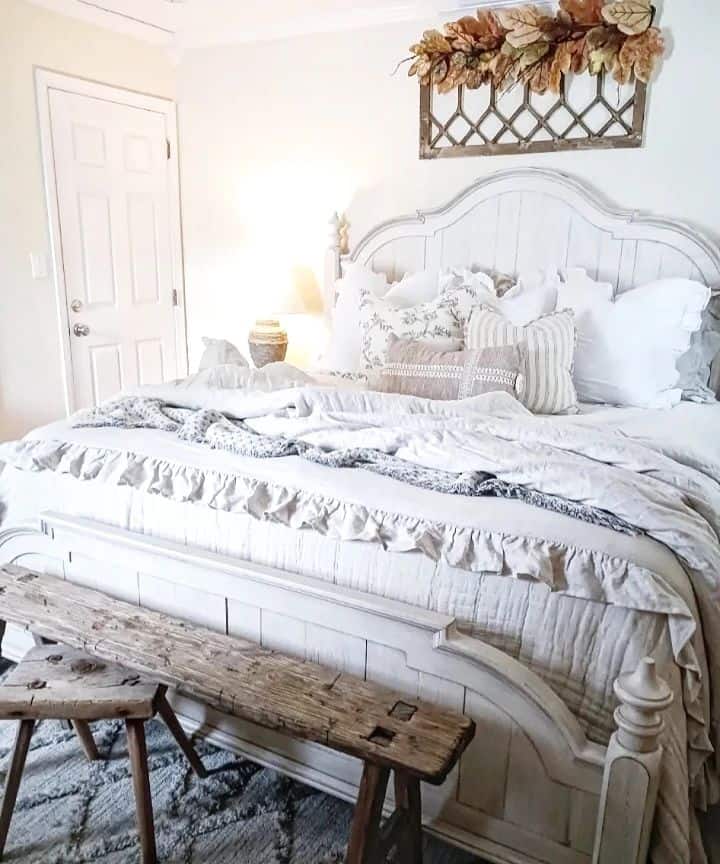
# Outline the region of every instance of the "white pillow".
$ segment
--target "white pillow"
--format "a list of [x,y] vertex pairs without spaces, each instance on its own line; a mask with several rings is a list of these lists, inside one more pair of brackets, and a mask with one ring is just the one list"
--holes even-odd
[[669,407],[678,403],[683,396],[677,362],[689,348],[693,334],[700,329],[703,312],[710,298],[710,290],[700,283],[681,278],[660,280],[615,295],[613,285],[595,282],[581,269],[570,269],[559,291],[558,306],[574,309],[578,333],[574,378],[580,401],[644,407]]
[[199,363],[199,370],[207,369],[215,366],[226,365],[230,364],[241,367],[248,367],[248,362],[236,346],[226,340],[203,337],[202,341],[205,347]]
[[554,312],[557,308],[558,293],[561,282],[557,271],[537,269],[520,273],[517,282],[500,297],[497,302],[497,309],[517,326],[524,326],[544,315]]
[[424,270],[418,272],[405,275],[400,281],[392,284],[384,297],[385,301],[394,305],[399,308],[407,308],[431,301],[439,295],[439,270]]
[[433,300],[410,308],[398,308],[375,296],[369,290],[363,293],[360,308],[361,352],[361,364],[364,369],[378,368],[385,363],[388,349],[393,336],[402,339],[418,340],[429,346],[441,351],[450,351],[462,348],[464,326],[477,300],[472,290],[465,286],[447,290]]
[[478,350],[503,346],[525,344],[524,375],[524,388],[520,396],[522,403],[533,412],[539,414],[565,414],[577,412],[577,395],[573,384],[572,373],[576,333],[573,313],[568,309],[545,315],[524,325],[517,326],[495,309],[481,305],[473,311],[465,331],[465,349]]
[[220,389],[246,389],[266,392],[303,386],[307,384],[315,383],[315,379],[296,367],[285,362],[272,362],[259,369],[253,369],[232,364],[210,367],[177,382],[178,386],[189,389],[194,387]]
[[[454,269],[442,274],[440,281],[441,288],[464,285],[472,288],[478,298],[478,302],[497,310],[517,326],[523,326],[545,314],[556,311],[560,279],[557,271],[540,269],[522,271],[515,282],[508,277],[500,277],[496,280],[484,272],[474,272]],[[510,282],[510,287],[500,296],[497,292],[498,284]]]
[[387,293],[388,285],[385,275],[374,272],[365,266],[354,262],[346,265],[343,277],[336,281],[337,300],[333,312],[329,346],[321,363],[324,368],[340,372],[358,372],[361,365],[361,333],[359,325],[361,293],[366,292],[375,297],[382,297]]

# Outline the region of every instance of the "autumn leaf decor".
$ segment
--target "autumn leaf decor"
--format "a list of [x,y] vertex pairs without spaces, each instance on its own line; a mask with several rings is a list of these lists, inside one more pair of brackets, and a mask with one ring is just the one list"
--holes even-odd
[[611,74],[618,83],[626,84],[634,78],[648,82],[658,60],[664,54],[664,42],[660,30],[652,26],[656,11],[649,0],[559,0],[559,12],[552,16],[533,5],[526,5],[494,11],[485,9],[444,26],[444,32],[429,30],[424,33],[421,41],[411,47],[409,76],[417,76],[422,85],[434,85],[441,94],[463,85],[473,90],[487,83],[501,89],[516,83],[526,83],[536,93],[559,93],[564,76],[570,73],[597,75],[604,71]]

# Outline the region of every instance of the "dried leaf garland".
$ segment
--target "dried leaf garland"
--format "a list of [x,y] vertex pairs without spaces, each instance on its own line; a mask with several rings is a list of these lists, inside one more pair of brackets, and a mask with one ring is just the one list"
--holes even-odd
[[500,23],[506,31],[505,39],[513,48],[522,48],[545,40],[543,28],[551,19],[544,15],[534,6],[521,6],[496,13]]
[[444,31],[426,30],[420,42],[411,46],[412,62],[408,74],[417,77],[423,85],[434,85],[441,94],[463,85],[471,90],[489,83],[500,89],[517,82],[527,83],[534,92],[560,92],[564,76],[571,73],[596,75],[605,70],[623,85],[634,78],[648,82],[665,47],[661,32],[652,25],[656,11],[649,0],[560,0],[558,15],[550,16],[533,4],[495,11],[479,9],[475,16],[467,16],[445,25]]
[[618,53],[617,60],[617,66],[614,71],[616,79],[621,83],[627,83],[632,79],[633,75],[639,80],[646,83],[650,80],[654,67],[656,57],[662,54],[664,50],[664,42],[661,34],[654,28],[650,28],[642,34],[628,38]]
[[448,38],[452,39],[452,45],[455,50],[471,50],[476,48],[482,51],[486,51],[499,48],[504,40],[504,30],[494,15],[486,11],[478,10],[476,17],[466,16],[455,22],[446,25],[446,31]]
[[608,23],[613,24],[623,33],[629,35],[638,35],[643,33],[651,26],[654,15],[654,9],[649,0],[620,0],[620,2],[613,2],[603,8],[602,13],[603,17]]
[[594,26],[603,22],[602,11],[604,4],[604,0],[559,0],[560,11],[561,20],[568,21],[572,24],[576,24],[590,26]]

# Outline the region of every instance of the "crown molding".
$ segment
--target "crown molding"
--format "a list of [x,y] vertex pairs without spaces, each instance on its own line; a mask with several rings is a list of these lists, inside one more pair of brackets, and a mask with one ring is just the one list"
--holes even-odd
[[267,10],[257,4],[254,11],[232,0],[82,0],[28,0],[34,4],[64,15],[156,44],[166,46],[177,59],[185,50],[197,46],[246,43],[278,40],[306,35],[375,28],[419,20],[427,21],[474,13],[478,8],[516,5],[520,0],[417,0],[409,3],[392,0],[373,6],[358,5],[333,12],[316,13],[314,0],[305,0],[304,9],[288,14],[279,3]]
[[66,16],[148,42],[166,46],[171,45],[177,32],[180,8],[180,4],[166,0],[28,0],[32,4]]
[[[239,16],[227,15],[209,16],[195,0],[185,0],[184,19],[178,34],[178,40],[182,49],[196,45],[226,44],[271,41],[307,35],[374,28],[420,20],[427,21],[465,14],[474,14],[480,7],[500,8],[519,4],[520,0],[429,0],[419,0],[413,3],[388,2],[381,6],[359,6],[332,13],[314,13],[312,0],[306,0],[307,13],[301,12],[293,15],[267,14],[259,26]],[[541,0],[538,5],[549,5]]]

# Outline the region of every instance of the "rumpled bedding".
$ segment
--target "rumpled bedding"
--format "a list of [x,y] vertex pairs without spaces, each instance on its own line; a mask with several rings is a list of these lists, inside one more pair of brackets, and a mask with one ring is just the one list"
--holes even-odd
[[[242,420],[257,434],[296,440],[330,453],[368,447],[422,468],[456,474],[483,472],[506,482],[612,514],[673,550],[691,580],[685,585],[630,562],[556,544],[551,540],[443,524],[440,507],[435,523],[386,518],[393,514],[372,512],[352,502],[337,501],[307,489],[282,489],[249,477],[178,466],[176,470],[139,454],[34,437],[2,448],[0,458],[21,471],[49,471],[87,480],[123,485],[176,500],[197,501],[222,510],[240,512],[339,537],[383,543],[388,549],[417,550],[467,573],[527,573],[551,588],[560,605],[590,600],[636,613],[637,621],[665,621],[674,660],[678,667],[684,718],[674,712],[665,767],[668,781],[661,792],[653,861],[689,861],[691,843],[695,860],[702,860],[682,788],[677,775],[688,777],[700,803],[717,798],[715,763],[704,760],[717,738],[708,718],[711,697],[713,718],[720,715],[704,666],[704,652],[693,595],[697,601],[710,669],[718,670],[720,608],[718,604],[720,505],[720,454],[689,447],[642,425],[628,434],[627,427],[594,425],[585,418],[562,422],[531,417],[507,399],[434,404],[386,394],[309,387],[267,394],[224,393],[166,387],[144,392],[142,397],[195,410],[215,410]],[[215,446],[233,452],[233,436],[215,438]],[[605,724],[610,706],[598,704],[594,710]],[[566,674],[559,663],[556,675]],[[535,564],[523,567],[522,558]],[[675,728],[685,719],[686,729]]]
[[231,452],[242,456],[261,459],[297,456],[331,468],[360,468],[397,479],[408,484],[444,493],[477,497],[484,496],[511,498],[630,534],[638,533],[633,527],[613,514],[560,497],[543,493],[521,484],[505,482],[484,471],[447,471],[411,462],[372,446],[364,446],[359,440],[355,446],[342,448],[322,447],[285,434],[264,434],[240,417],[234,418],[214,409],[176,407],[156,398],[129,395],[107,403],[80,415],[74,422],[74,428],[147,428],[173,432],[181,440]]

